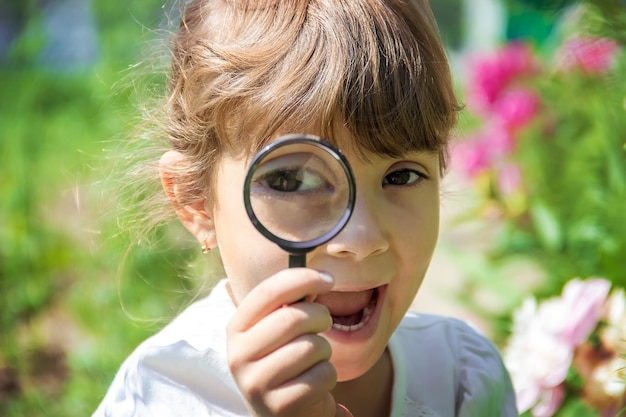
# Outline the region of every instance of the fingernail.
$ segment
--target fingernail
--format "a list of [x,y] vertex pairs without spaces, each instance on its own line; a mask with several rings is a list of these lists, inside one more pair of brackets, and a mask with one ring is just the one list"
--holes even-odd
[[323,281],[329,284],[333,284],[334,282],[334,278],[329,273],[325,272],[320,272],[320,275]]
[[342,411],[339,414],[339,415],[347,417],[352,417],[353,415],[348,409],[348,408],[341,404],[336,404],[338,409]]

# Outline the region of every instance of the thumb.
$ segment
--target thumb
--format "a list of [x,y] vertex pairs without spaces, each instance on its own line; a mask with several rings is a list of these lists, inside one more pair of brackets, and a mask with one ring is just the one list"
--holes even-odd
[[344,406],[340,404],[336,404],[336,412],[335,417],[354,417],[352,413]]

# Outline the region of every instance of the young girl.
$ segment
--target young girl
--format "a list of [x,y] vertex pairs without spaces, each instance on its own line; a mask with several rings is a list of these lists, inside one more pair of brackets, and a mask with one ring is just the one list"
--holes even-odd
[[[170,148],[160,159],[161,182],[181,222],[197,239],[204,252],[218,248],[226,275],[206,299],[196,302],[159,333],[145,342],[126,360],[95,415],[100,416],[439,416],[517,416],[510,380],[494,345],[458,320],[407,312],[422,282],[434,250],[438,234],[440,178],[446,167],[447,142],[458,109],[443,48],[426,1],[386,0],[192,0],[187,6],[172,44],[167,129]],[[289,132],[319,135],[340,147],[354,170],[357,194],[353,216],[339,235],[307,254],[307,268],[286,269],[288,254],[255,230],[245,212],[242,195],[245,173],[252,157],[264,145]]]

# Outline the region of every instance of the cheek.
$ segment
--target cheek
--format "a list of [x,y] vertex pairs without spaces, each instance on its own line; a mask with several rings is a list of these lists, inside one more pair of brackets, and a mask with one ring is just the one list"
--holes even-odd
[[238,228],[228,228],[231,230],[221,230],[216,226],[217,239],[223,266],[237,300],[241,300],[260,282],[287,267],[288,263],[288,255],[276,245],[264,237],[254,228],[248,218],[230,224],[237,224]]
[[420,219],[421,231],[421,239],[418,240],[418,245],[423,245],[423,250],[430,253],[431,257],[438,240],[440,221],[438,199],[436,204],[433,203],[429,210],[422,214],[422,218]]
[[241,300],[260,282],[288,266],[288,256],[276,245],[260,234],[253,225],[247,214],[244,206],[242,193],[245,174],[245,163],[239,160],[223,159],[217,171],[217,178],[214,196],[217,203],[212,212],[217,242],[225,271],[237,300]]
[[399,264],[404,278],[402,285],[409,292],[417,291],[429,265],[437,243],[439,228],[439,213],[438,204],[434,202],[425,206],[423,205],[407,212],[397,219],[403,218],[397,224],[395,232],[396,237],[395,244],[398,251]]
[[439,199],[429,199],[428,202],[418,202],[404,208],[394,216],[397,219],[395,232],[398,237],[398,243],[404,249],[409,250],[418,255],[417,258],[422,259],[426,256],[430,257],[437,243],[439,231]]

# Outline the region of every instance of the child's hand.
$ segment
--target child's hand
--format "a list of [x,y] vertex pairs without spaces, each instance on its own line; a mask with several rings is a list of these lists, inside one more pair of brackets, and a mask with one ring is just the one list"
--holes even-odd
[[298,300],[309,299],[332,290],[333,282],[331,277],[311,269],[295,268],[282,271],[260,283],[241,302],[227,329],[228,341],[228,360],[231,371],[250,408],[256,416],[304,416],[327,417],[352,416],[346,409],[336,404],[330,392],[336,384],[336,371],[329,361],[331,354],[331,348],[328,342],[318,334],[331,328],[332,320],[326,307],[316,303]]

